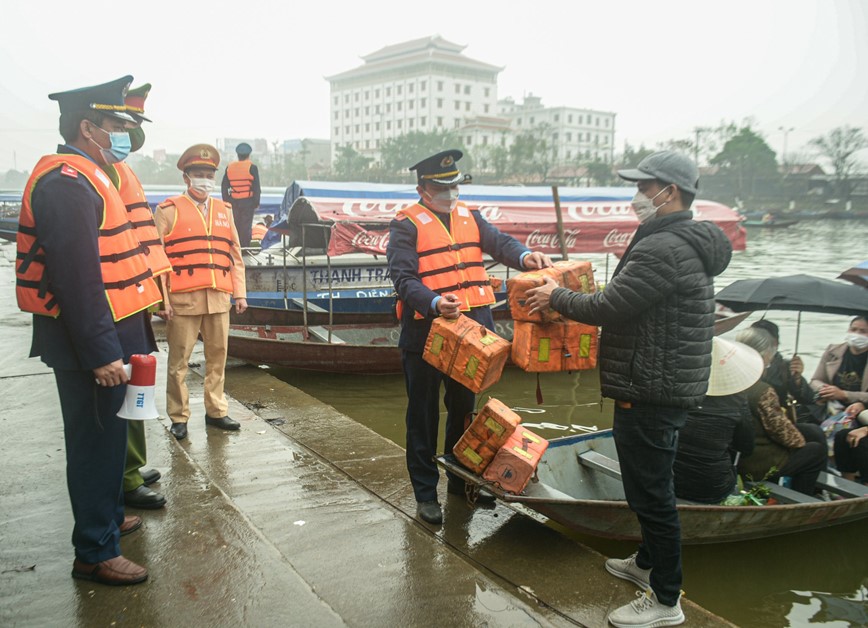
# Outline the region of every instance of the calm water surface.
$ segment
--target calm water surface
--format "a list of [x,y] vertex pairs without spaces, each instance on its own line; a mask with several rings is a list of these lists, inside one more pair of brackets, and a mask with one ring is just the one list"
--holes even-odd
[[[688,547],[684,549],[684,588],[689,598],[741,626],[868,626],[868,521],[845,526],[769,539],[712,546]],[[805,221],[783,230],[749,230],[747,251],[736,253],[727,271],[715,281],[717,291],[739,279],[804,273],[834,279],[838,274],[868,257],[865,246],[868,223],[857,221]],[[544,404],[536,404],[537,376],[508,368],[500,382],[485,393],[513,407],[546,438],[556,438],[588,428],[611,428],[612,402],[600,400],[598,372],[543,374],[539,379]],[[273,374],[326,402],[398,444],[404,445],[405,390],[402,376],[332,376],[277,369]],[[843,341],[849,317],[803,313],[797,351],[803,357],[809,379],[826,345]],[[766,316],[781,327],[781,352],[788,357],[796,348],[797,313],[771,311]],[[566,533],[610,556],[624,556],[635,550],[633,545]],[[594,262],[598,280],[606,275],[605,256],[587,256]],[[755,313],[727,338],[762,316]],[[610,275],[617,260],[610,258],[607,271]]]

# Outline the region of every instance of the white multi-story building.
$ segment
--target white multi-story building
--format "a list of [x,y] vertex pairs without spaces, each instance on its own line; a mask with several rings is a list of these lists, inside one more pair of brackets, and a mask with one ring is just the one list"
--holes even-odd
[[543,128],[552,135],[548,138],[555,151],[555,162],[561,164],[598,160],[607,163],[612,163],[614,158],[615,132],[616,113],[570,107],[543,107],[540,96],[527,95],[521,104],[516,103],[511,97],[498,101],[498,116],[509,119],[512,131],[517,134]]
[[363,57],[364,65],[349,71],[327,77],[331,87],[330,115],[332,159],[336,156],[339,148],[350,146],[363,155],[378,161],[380,145],[385,140],[415,131],[428,132],[439,129],[450,130],[460,128],[465,120],[479,116],[495,116],[497,108],[497,77],[502,68],[463,56],[464,46],[449,42],[437,35],[386,47]]

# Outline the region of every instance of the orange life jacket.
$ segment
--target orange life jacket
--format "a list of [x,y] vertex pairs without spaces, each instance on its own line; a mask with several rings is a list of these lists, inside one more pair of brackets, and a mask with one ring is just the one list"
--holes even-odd
[[122,162],[114,165],[119,177],[119,193],[125,205],[129,220],[135,229],[136,235],[143,247],[150,268],[155,276],[171,271],[172,267],[166,255],[155,225],[153,214],[147,201],[141,184],[134,172],[127,164]]
[[[450,214],[450,231],[432,211],[417,203],[398,212],[399,219],[403,216],[412,221],[417,229],[416,249],[419,257],[418,274],[423,284],[438,294],[454,293],[462,303],[462,310],[467,311],[474,307],[486,306],[495,303],[495,297],[483,260],[478,226],[469,208],[460,202]],[[416,318],[424,318],[417,311]]]
[[252,226],[251,240],[260,241],[264,238],[267,233],[268,228],[264,224],[258,223]]
[[128,219],[126,210],[119,194],[104,171],[96,164],[83,156],[70,154],[45,155],[36,165],[24,190],[17,237],[16,292],[19,308],[27,312],[55,317],[60,316],[60,307],[50,289],[45,271],[45,254],[38,240],[38,233],[31,204],[31,196],[36,185],[43,176],[60,167],[64,175],[72,177],[84,176],[104,201],[98,236],[101,270],[107,300],[114,320],[119,321],[161,301],[161,296],[141,246]]
[[233,290],[231,269],[234,262],[231,253],[233,243],[232,220],[229,206],[213,197],[208,198],[207,221],[190,197],[184,195],[170,198],[161,203],[160,207],[175,206],[175,221],[163,239],[166,252],[173,268],[170,283],[170,293],[190,292],[201,289],[212,288],[232,294]]
[[230,195],[233,200],[247,199],[253,196],[253,185],[254,178],[251,169],[252,162],[249,160],[231,162],[228,166],[226,171],[230,186]]

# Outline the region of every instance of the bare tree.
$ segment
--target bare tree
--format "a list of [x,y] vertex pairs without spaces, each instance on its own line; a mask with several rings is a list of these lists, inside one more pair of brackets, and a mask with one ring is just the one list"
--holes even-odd
[[822,156],[830,160],[833,166],[837,190],[839,197],[845,200],[850,198],[850,185],[849,178],[854,172],[859,163],[854,154],[864,148],[868,147],[868,143],[861,129],[844,125],[834,129],[826,135],[812,139],[808,144]]

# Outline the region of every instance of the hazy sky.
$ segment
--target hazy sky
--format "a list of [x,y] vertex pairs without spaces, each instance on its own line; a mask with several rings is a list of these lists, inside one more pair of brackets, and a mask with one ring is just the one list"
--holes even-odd
[[48,0],[3,3],[4,34],[0,41],[0,169],[30,169],[41,154],[53,151],[57,142],[57,104],[47,99],[47,93],[103,82],[128,74],[154,85],[146,106],[148,116],[146,154],[160,147],[176,153],[194,142],[213,142],[219,137],[262,137],[271,140],[329,136],[329,84],[323,78],[359,66],[362,56],[388,45],[435,34],[465,46],[466,56],[505,68],[498,81],[498,97],[538,94],[546,105],[568,105],[616,112],[616,149],[621,152],[625,142],[652,146],[662,140],[691,136],[693,128],[752,117],[779,158],[788,127],[787,153],[801,152],[808,140],[845,123],[868,130],[868,2],[861,0],[683,0],[459,1],[435,3],[370,0],[363,2],[174,1],[129,2]]

